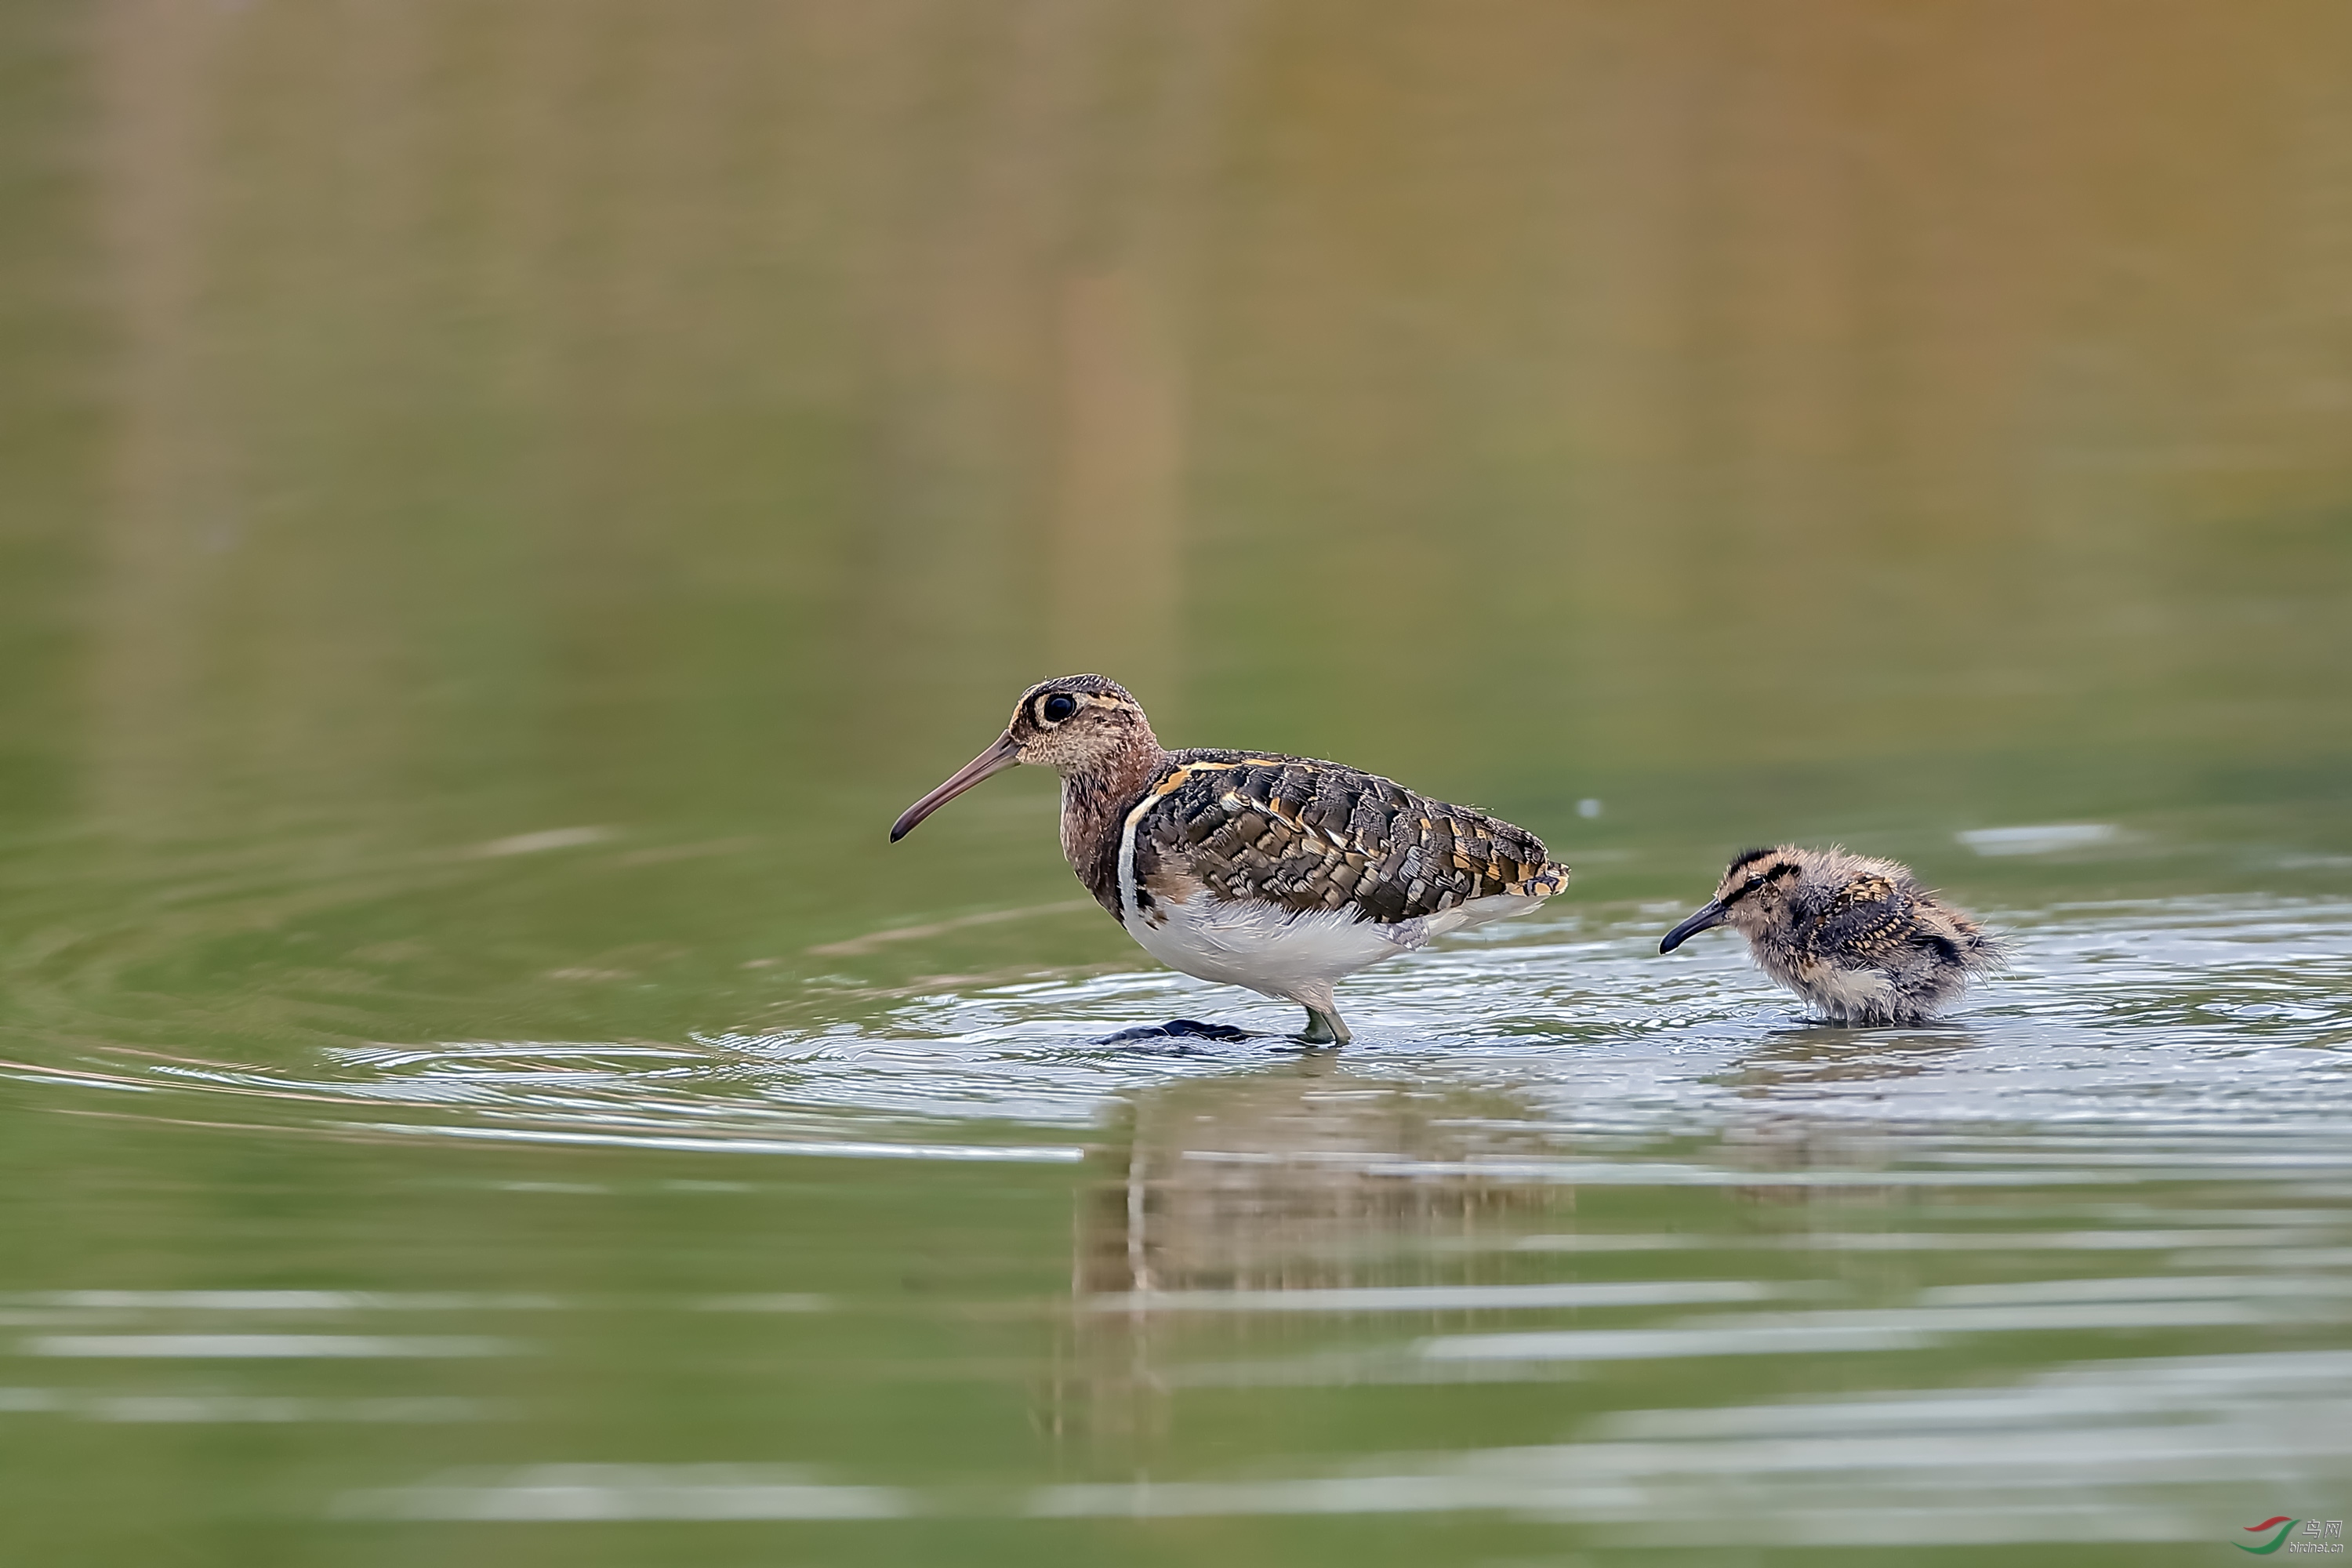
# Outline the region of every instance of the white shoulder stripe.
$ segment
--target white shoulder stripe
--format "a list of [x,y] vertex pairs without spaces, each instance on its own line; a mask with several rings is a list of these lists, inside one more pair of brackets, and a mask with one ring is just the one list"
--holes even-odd
[[1140,916],[1139,888],[1135,868],[1136,836],[1140,822],[1152,807],[1182,784],[1192,769],[1188,766],[1179,766],[1133,805],[1126,815],[1121,832],[1117,867],[1121,923],[1133,931]]

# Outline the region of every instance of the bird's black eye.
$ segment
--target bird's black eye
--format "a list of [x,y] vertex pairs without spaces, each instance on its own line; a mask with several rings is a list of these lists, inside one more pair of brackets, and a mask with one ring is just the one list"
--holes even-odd
[[1057,723],[1066,720],[1077,710],[1078,701],[1068,693],[1055,692],[1045,697],[1040,703],[1037,710],[1040,719],[1048,723]]

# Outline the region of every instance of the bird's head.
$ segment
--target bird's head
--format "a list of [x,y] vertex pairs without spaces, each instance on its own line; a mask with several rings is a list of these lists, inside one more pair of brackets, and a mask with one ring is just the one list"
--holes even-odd
[[1841,863],[1856,859],[1839,851],[1816,851],[1790,846],[1746,850],[1732,859],[1711,900],[1672,929],[1660,942],[1660,952],[1670,952],[1697,932],[1727,923],[1753,940],[1793,921],[1811,884],[1835,879]]
[[1003,734],[973,760],[906,810],[894,824],[890,837],[895,843],[946,802],[994,774],[1024,763],[1051,767],[1063,774],[1116,773],[1124,761],[1159,754],[1159,742],[1141,708],[1123,687],[1099,675],[1077,674],[1040,682],[1023,693]]

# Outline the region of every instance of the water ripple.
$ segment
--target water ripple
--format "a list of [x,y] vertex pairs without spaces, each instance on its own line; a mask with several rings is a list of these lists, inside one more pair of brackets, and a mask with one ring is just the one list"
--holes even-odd
[[[1009,1122],[1076,1131],[1097,1124],[1122,1098],[1165,1083],[1328,1060],[1335,1075],[1508,1095],[1524,1124],[1554,1138],[1678,1136],[1769,1127],[1775,1117],[1909,1130],[2083,1127],[2105,1141],[2098,1152],[2045,1145],[2012,1155],[2041,1173],[2106,1164],[2341,1166],[2329,1152],[2352,1105],[2352,903],[2214,898],[2061,906],[2004,918],[2020,934],[2018,963],[1948,1022],[1913,1029],[1856,1030],[1811,1023],[1724,938],[1661,960],[1647,913],[1596,911],[1453,942],[1369,973],[1349,988],[1359,1040],[1335,1059],[1312,1058],[1284,1036],[1292,1010],[1164,972],[1124,969],[895,988],[827,1005],[829,980],[809,982],[797,1027],[716,1027],[673,1040],[328,1040],[294,1060],[230,1064],[143,1051],[0,1064],[25,1080],[112,1091],[173,1090],[246,1097],[295,1115],[307,1104],[369,1110],[366,1125],[458,1135],[761,1152],[868,1154],[882,1146],[923,1158],[1070,1158],[1069,1149],[993,1149],[993,1139],[936,1136],[944,1125]],[[1235,1044],[1092,1045],[1100,1035],[1176,1014],[1232,1019],[1269,1032]],[[913,954],[977,918],[833,947]],[[2263,1147],[2201,1148],[2197,1141],[2259,1130]],[[1968,1163],[2000,1163],[1980,1146]]]

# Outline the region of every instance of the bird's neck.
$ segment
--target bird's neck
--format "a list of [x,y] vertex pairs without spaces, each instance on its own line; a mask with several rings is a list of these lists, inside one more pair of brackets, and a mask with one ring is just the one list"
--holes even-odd
[[1121,917],[1118,871],[1120,840],[1127,814],[1167,765],[1171,756],[1148,734],[1093,766],[1066,770],[1062,775],[1061,838],[1066,859],[1089,891],[1115,918]]

